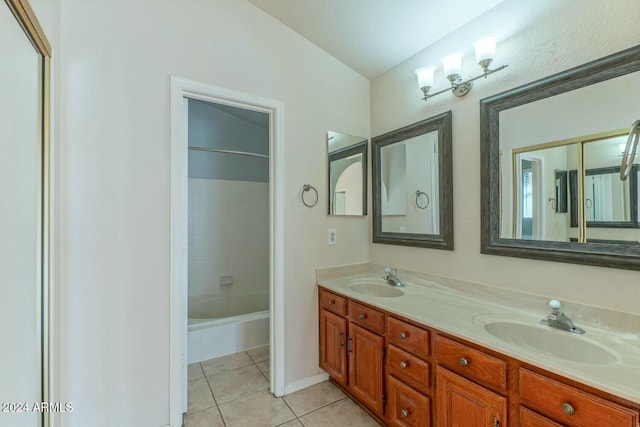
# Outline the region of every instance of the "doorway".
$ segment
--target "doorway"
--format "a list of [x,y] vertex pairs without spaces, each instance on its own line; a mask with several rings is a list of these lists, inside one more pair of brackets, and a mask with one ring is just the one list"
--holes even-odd
[[[284,300],[284,274],[283,259],[284,243],[283,196],[284,172],[282,168],[283,134],[283,104],[279,101],[268,99],[184,79],[171,77],[171,308],[170,357],[170,414],[171,426],[181,426],[182,414],[187,408],[188,318],[189,284],[189,176],[209,173],[189,171],[190,159],[192,165],[198,162],[228,164],[231,158],[249,157],[251,162],[264,162],[266,172],[256,174],[257,168],[245,165],[227,169],[229,179],[247,168],[254,180],[250,187],[261,187],[255,183],[268,176],[267,213],[268,238],[264,238],[267,251],[268,312],[270,389],[272,394],[279,396],[284,395],[284,317],[282,308]],[[228,115],[233,112],[247,119],[263,120],[266,128],[266,149],[261,152],[249,149],[203,145],[192,145],[195,149],[189,150],[190,108],[215,109],[220,113]],[[233,288],[239,277],[219,271],[214,279],[219,291],[225,292]],[[198,180],[217,178],[221,176],[202,176]],[[203,153],[210,158],[202,157],[197,161],[197,154]],[[209,148],[226,151],[210,151]],[[218,167],[218,173],[226,168]]]

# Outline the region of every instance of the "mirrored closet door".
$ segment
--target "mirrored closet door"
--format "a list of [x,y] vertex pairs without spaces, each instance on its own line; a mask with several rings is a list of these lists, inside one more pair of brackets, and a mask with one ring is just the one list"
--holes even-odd
[[50,48],[27,1],[7,0],[0,7],[0,125],[0,301],[2,349],[0,353],[0,400],[4,405],[0,414],[0,427],[48,425],[48,417],[39,404],[47,399],[48,307],[47,303],[48,267],[48,107],[48,75]]

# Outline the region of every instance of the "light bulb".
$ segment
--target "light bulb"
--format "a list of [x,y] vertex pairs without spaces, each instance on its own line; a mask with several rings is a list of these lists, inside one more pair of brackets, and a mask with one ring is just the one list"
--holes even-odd
[[488,37],[475,42],[474,44],[476,55],[476,59],[479,65],[486,71],[493,60],[495,55],[496,43],[496,37]]
[[428,92],[433,85],[435,68],[434,66],[425,66],[415,70],[416,76],[417,74],[418,82],[419,86],[425,94]]
[[449,81],[454,82],[460,78],[461,70],[461,65],[463,54],[462,52],[458,52],[445,57],[442,61],[443,66],[445,75]]

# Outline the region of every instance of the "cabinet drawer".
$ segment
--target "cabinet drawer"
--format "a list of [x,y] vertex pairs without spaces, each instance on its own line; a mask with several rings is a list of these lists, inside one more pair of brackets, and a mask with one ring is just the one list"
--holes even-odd
[[429,348],[430,336],[428,331],[410,324],[401,320],[391,317],[387,317],[387,341],[413,354],[422,358],[428,358],[430,350]]
[[519,394],[521,403],[567,426],[601,426],[638,427],[638,412],[634,411],[572,387],[550,379],[521,367],[519,371]]
[[504,392],[507,390],[507,362],[462,344],[438,335],[436,338],[436,351],[438,363],[459,374],[494,389]]
[[319,302],[320,308],[323,308],[342,316],[347,316],[347,299],[327,291],[323,289],[320,289],[319,296]]
[[398,348],[393,345],[389,344],[387,358],[387,373],[395,375],[401,379],[411,382],[415,382],[423,388],[429,387],[430,377],[429,363],[426,362]]
[[367,329],[379,334],[384,334],[385,326],[385,316],[384,312],[379,311],[370,307],[363,305],[351,300],[348,306],[349,318],[351,321]]
[[419,393],[395,378],[390,376],[388,379],[388,422],[390,426],[396,426],[427,427],[431,425],[430,403],[429,398]]

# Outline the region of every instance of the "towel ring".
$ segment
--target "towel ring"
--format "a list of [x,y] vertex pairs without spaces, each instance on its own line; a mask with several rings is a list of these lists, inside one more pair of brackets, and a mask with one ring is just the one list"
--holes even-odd
[[587,209],[591,209],[593,205],[592,199],[588,198],[585,200],[585,204]]
[[[306,206],[310,208],[316,206],[319,198],[317,190],[312,185],[308,184],[304,184],[303,186],[303,190],[301,194],[302,203]],[[312,190],[315,194],[315,200],[310,205],[305,199],[305,193],[309,191]]]
[[[425,193],[419,190],[417,190],[416,193],[416,197],[415,201],[416,205],[419,209],[425,209],[429,206],[430,202],[429,196]],[[419,203],[419,199],[422,194],[426,199],[426,204],[422,205]]]

